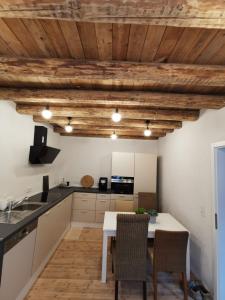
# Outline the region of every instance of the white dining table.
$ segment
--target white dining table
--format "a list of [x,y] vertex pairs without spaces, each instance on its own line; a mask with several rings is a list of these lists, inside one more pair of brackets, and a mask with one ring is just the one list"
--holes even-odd
[[[114,212],[109,211],[105,212],[103,228],[103,235],[102,258],[102,275],[101,279],[103,283],[106,283],[107,277],[107,259],[108,241],[108,237],[116,237],[117,219],[117,214],[133,214],[130,212]],[[189,231],[171,215],[167,213],[159,213],[155,224],[149,223],[148,230],[148,238],[154,238],[155,234],[155,230],[181,231]],[[186,263],[187,279],[190,280],[190,241],[188,240]]]

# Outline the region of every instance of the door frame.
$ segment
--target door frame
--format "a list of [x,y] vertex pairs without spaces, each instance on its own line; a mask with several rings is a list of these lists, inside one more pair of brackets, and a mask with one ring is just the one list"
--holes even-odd
[[211,147],[211,155],[212,175],[212,200],[213,198],[212,205],[212,215],[213,235],[213,241],[212,245],[213,249],[213,264],[214,284],[214,300],[221,300],[217,298],[218,294],[219,287],[218,276],[218,260],[217,262],[218,256],[218,232],[215,227],[215,216],[218,212],[218,206],[217,187],[217,183],[216,185],[217,180],[216,176],[217,172],[217,163],[216,158],[217,160],[216,154],[218,150],[218,149],[223,148],[225,149],[225,141],[220,141],[222,142],[213,143]]

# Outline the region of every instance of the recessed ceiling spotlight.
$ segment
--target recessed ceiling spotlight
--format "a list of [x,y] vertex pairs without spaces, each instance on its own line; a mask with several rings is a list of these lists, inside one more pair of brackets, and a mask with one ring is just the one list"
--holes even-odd
[[148,119],[146,122],[146,126],[147,126],[145,130],[144,131],[144,136],[147,137],[151,136],[152,133],[150,129],[149,128],[150,121]]
[[70,123],[71,123],[71,119],[73,118],[69,117],[68,118],[68,123],[65,127],[65,131],[68,133],[71,133],[73,130],[73,128]]
[[118,139],[117,138],[117,133],[116,135],[115,130],[111,135],[111,139],[114,140]]
[[42,110],[41,115],[42,113],[42,117],[48,120],[49,118],[50,120],[52,116],[52,112],[49,110],[49,106],[46,106],[46,108]]
[[119,112],[118,108],[114,111],[116,112],[113,112],[112,116],[112,120],[117,123],[118,122],[120,122],[122,117],[121,118],[121,114]]

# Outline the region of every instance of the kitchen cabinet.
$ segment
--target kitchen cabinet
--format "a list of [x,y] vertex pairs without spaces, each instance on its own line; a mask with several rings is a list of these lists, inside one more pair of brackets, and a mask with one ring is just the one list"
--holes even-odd
[[30,280],[32,272],[32,264],[34,252],[35,244],[36,233],[36,229],[35,229],[25,237],[17,244],[7,252],[4,254],[2,270],[2,275],[0,291],[0,300],[15,300],[26,285],[29,280]]
[[38,222],[36,242],[34,255],[33,266],[32,271],[35,272],[48,256],[54,247],[58,242],[63,233],[64,233],[70,222],[71,206],[72,197],[68,197],[39,217]]
[[72,208],[72,204],[73,196],[71,195],[69,196],[65,199],[66,201],[65,200],[66,210],[66,228],[68,228],[69,230],[71,222]]
[[72,221],[77,222],[86,222],[91,223],[95,222],[96,199],[97,198],[96,193],[81,193],[75,192],[73,195],[73,204]]
[[111,197],[110,210],[113,211],[127,212],[134,211],[134,200],[133,195],[126,195],[116,194],[112,194]]
[[139,192],[145,192],[156,193],[157,183],[157,155],[146,153],[135,153],[134,158],[135,158],[134,163],[135,168],[134,185],[134,194],[136,194]]
[[134,177],[134,153],[118,152],[113,152],[112,155],[112,170],[111,175],[114,176],[119,176],[130,177]]

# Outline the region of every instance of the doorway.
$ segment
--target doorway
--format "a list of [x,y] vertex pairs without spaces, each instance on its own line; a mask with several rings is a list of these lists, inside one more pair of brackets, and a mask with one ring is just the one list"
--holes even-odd
[[215,198],[214,205],[215,208],[214,211],[214,270],[215,277],[214,284],[214,300],[221,300],[225,299],[225,142],[220,143],[214,144],[212,148],[213,172],[214,200]]

